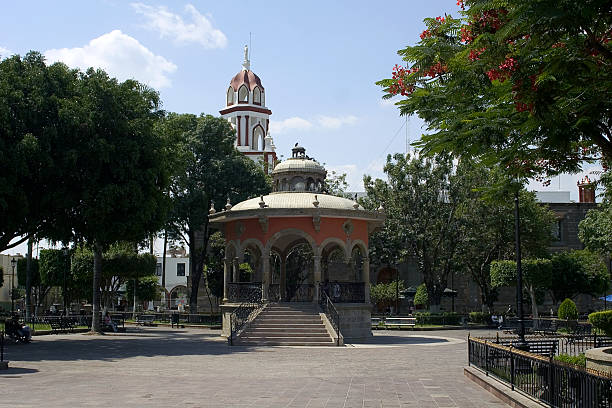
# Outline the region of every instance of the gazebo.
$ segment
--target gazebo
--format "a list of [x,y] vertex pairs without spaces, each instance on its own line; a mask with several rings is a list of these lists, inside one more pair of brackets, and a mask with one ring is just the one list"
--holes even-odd
[[274,190],[271,194],[249,199],[233,206],[228,202],[223,211],[217,212],[212,207],[209,216],[211,225],[221,230],[226,240],[222,313],[225,333],[231,312],[253,296],[261,297],[262,302],[317,303],[325,290],[339,314],[344,338],[359,338],[371,335],[371,308],[369,294],[368,234],[381,225],[385,218],[381,211],[367,211],[354,200],[326,194],[325,189],[326,170],[322,165],[305,154],[305,148],[296,145],[292,150],[292,157],[278,163],[272,172]]

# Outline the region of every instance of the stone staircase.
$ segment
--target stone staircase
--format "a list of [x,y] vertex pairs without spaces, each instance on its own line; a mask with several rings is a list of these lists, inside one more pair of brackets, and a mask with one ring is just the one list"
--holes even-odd
[[318,311],[317,306],[310,303],[280,303],[276,304],[268,304],[235,341],[235,345],[276,345],[299,346],[334,346],[335,344],[327,330]]

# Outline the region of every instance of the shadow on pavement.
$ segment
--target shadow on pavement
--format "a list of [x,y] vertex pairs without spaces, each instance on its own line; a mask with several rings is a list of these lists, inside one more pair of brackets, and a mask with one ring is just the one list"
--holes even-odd
[[85,360],[112,361],[134,357],[163,357],[207,355],[222,355],[249,352],[251,348],[247,347],[233,348],[228,346],[227,342],[219,336],[220,332],[212,333],[204,333],[193,331],[150,330],[146,329],[138,332],[114,333],[107,335],[88,335],[80,334],[49,336],[39,340],[35,338],[30,344],[22,347],[5,347],[5,358],[13,362],[50,360],[54,361],[66,361]]
[[415,345],[445,343],[449,343],[448,339],[416,336],[405,336],[383,335],[377,335],[367,339],[363,339],[352,341],[347,341],[348,343],[356,345]]
[[10,367],[6,370],[4,370],[0,371],[0,378],[21,378],[21,374],[31,374],[36,373],[40,370],[35,369],[16,367]]

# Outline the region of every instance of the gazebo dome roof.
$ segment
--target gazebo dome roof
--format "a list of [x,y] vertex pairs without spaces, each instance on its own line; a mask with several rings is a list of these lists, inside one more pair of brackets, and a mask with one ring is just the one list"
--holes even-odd
[[[240,202],[231,208],[230,212],[249,210],[255,210],[261,208],[260,202],[263,201],[265,208],[274,209],[314,209],[353,210],[363,210],[363,207],[359,206],[355,207],[356,202],[349,199],[320,193],[298,192],[276,192],[262,197],[257,197]],[[315,206],[315,202],[319,203]]]
[[272,173],[273,176],[280,173],[291,172],[303,172],[307,173],[316,172],[325,175],[326,171],[323,166],[313,159],[307,158],[289,158],[277,164]]

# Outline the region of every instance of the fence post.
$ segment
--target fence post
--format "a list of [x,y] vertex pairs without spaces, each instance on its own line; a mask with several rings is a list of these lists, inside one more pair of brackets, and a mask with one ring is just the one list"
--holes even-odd
[[233,345],[233,341],[232,337],[233,333],[232,326],[232,315],[230,312],[229,317],[229,332],[230,330],[229,337],[229,341],[231,347]]
[[472,349],[470,339],[470,333],[468,333],[467,343],[468,345],[468,367],[471,366],[471,359]]
[[553,406],[553,397],[555,394],[553,391],[554,382],[553,379],[554,374],[553,365],[553,357],[552,353],[549,359],[548,376],[549,383],[548,386],[548,403]]
[[487,341],[485,339],[485,373],[487,377],[489,375],[488,370],[489,372],[489,346]]
[[511,371],[511,390],[515,391],[514,390],[515,378],[515,363],[514,354],[512,350],[512,344],[510,347]]

